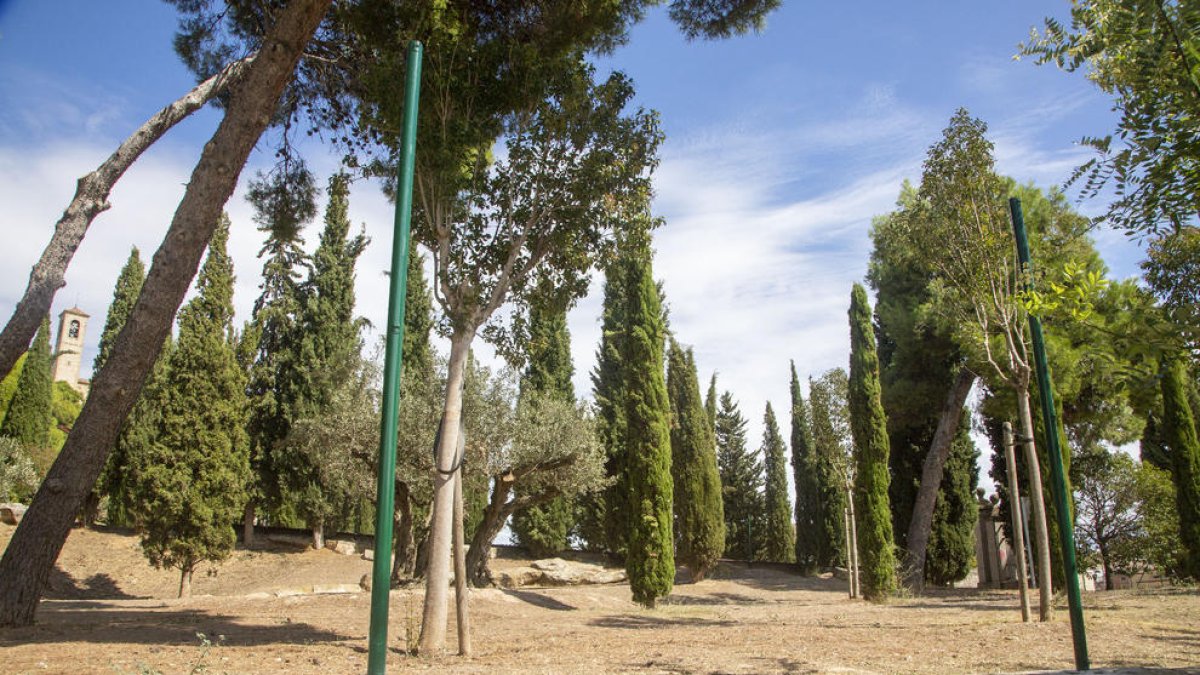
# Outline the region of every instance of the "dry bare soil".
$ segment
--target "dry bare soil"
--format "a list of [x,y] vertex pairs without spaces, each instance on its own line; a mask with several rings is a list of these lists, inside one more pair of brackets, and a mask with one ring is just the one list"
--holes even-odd
[[[1014,592],[947,590],[878,606],[845,598],[844,582],[828,578],[803,578],[780,569],[723,564],[714,577],[699,584],[680,584],[660,609],[644,610],[630,602],[628,585],[474,591],[471,597],[474,655],[409,656],[405,651],[409,640],[415,643],[422,599],[420,589],[391,592],[388,671],[584,673],[625,672],[672,673],[846,673],[1003,672],[1071,669],[1073,661],[1068,616],[1060,602],[1053,622],[1021,624]],[[75,529],[67,543],[34,627],[0,630],[0,673],[256,673],[360,673],[365,670],[370,595],[345,591],[371,570],[369,561],[324,550],[239,550],[221,567],[197,571],[192,599],[175,599],[178,575],[147,566],[134,536]],[[1165,591],[1086,593],[1085,610],[1093,666],[1100,668],[1146,668],[1156,672],[1200,672],[1200,592],[1178,589]],[[0,546],[6,546],[14,527],[0,524]],[[523,561],[497,560],[500,567]]]

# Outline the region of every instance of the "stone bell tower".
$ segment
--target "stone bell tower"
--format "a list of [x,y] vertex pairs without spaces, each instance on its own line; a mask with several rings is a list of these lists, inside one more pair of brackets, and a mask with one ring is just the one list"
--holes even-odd
[[90,382],[79,378],[83,346],[89,315],[77,307],[74,307],[63,311],[60,315],[58,335],[55,345],[52,375],[53,381],[65,381],[83,396],[87,396]]

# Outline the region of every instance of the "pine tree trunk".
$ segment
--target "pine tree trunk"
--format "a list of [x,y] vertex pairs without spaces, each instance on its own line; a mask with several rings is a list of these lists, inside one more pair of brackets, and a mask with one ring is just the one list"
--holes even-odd
[[194,569],[194,564],[181,568],[181,572],[180,583],[178,593],[178,598],[186,598],[191,597],[192,591],[192,580]]
[[172,321],[196,273],[203,253],[220,219],[221,210],[235,188],[246,159],[270,121],[281,91],[290,79],[303,50],[333,0],[295,0],[277,15],[277,22],[263,40],[263,49],[233,91],[220,125],[204,149],[128,321],[116,340],[108,362],[97,376],[90,394],[65,444],[0,560],[0,627],[32,624],[39,598],[84,498],[92,488],[171,328]]
[[1028,573],[1026,565],[1026,552],[1024,522],[1021,512],[1022,511],[1018,477],[1011,423],[1005,422],[1003,429],[1003,441],[1009,485],[1010,510],[1013,522],[1012,527],[1014,543],[1014,551],[1017,561],[1020,603],[1023,622],[1030,622],[1030,608],[1028,594]]
[[474,331],[458,329],[452,339],[448,369],[447,392],[442,418],[440,442],[437,450],[433,480],[434,496],[429,542],[429,552],[423,617],[418,649],[422,655],[436,655],[444,649],[448,614],[448,590],[450,578],[451,540],[453,524],[453,472],[462,415],[463,386],[465,382],[465,368],[470,344]]
[[950,454],[953,440],[957,433],[964,405],[976,378],[975,374],[964,367],[959,372],[944,402],[937,427],[923,464],[920,482],[907,535],[907,552],[905,564],[905,583],[913,593],[923,592],[925,576],[924,571],[937,495],[942,481],[945,464]]
[[198,85],[184,96],[159,111],[132,134],[94,171],[79,179],[74,197],[55,226],[54,233],[30,275],[26,290],[0,336],[0,379],[8,374],[21,354],[27,349],[41,321],[50,311],[56,292],[65,285],[64,277],[69,264],[94,219],[111,206],[107,200],[115,184],[141,155],[175,125],[200,108],[243,75],[254,57],[251,56],[228,65],[218,74]]
[[1030,486],[1030,498],[1037,542],[1038,587],[1039,591],[1039,621],[1050,621],[1052,610],[1052,583],[1049,539],[1044,502],[1040,468],[1033,436],[1034,430],[1027,387],[1021,387],[1016,390],[1019,413],[1021,420],[1025,453]]
[[255,543],[255,529],[256,507],[254,500],[249,500],[246,505],[243,516],[243,544],[245,548],[252,548]]
[[311,528],[312,540],[312,545],[315,550],[321,550],[325,547],[324,526],[324,520],[314,523]]

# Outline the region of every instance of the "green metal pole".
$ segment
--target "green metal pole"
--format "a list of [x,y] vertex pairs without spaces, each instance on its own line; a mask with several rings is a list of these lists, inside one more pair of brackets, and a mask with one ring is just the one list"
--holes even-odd
[[421,42],[411,40],[407,55],[402,138],[400,147],[394,230],[383,386],[375,538],[375,553],[372,576],[368,671],[369,675],[381,675],[386,672],[387,642],[393,524],[399,388],[403,357],[403,344],[414,165],[422,50]]
[[[1030,314],[1029,319],[1047,443],[1047,449],[1052,475],[1052,487],[1063,554],[1076,669],[1082,671],[1090,669],[1075,550],[1075,544],[1062,459],[1058,420],[1054,402],[1042,328],[1038,316]],[[1014,197],[1009,199],[1009,203],[1020,264],[1027,283],[1032,287],[1030,253],[1020,200]]]

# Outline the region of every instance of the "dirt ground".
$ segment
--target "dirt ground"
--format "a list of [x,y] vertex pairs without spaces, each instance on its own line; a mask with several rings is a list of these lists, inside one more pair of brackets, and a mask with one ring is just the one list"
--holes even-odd
[[[1061,602],[1052,623],[1021,624],[1014,592],[952,590],[876,605],[846,599],[843,582],[828,578],[803,578],[778,569],[723,564],[714,577],[698,584],[680,584],[660,609],[644,610],[630,602],[628,585],[473,591],[471,598],[474,655],[408,656],[405,648],[416,641],[422,598],[420,589],[391,592],[388,671],[583,673],[896,673],[1011,672],[1071,669],[1073,662],[1069,620]],[[218,569],[197,571],[192,599],[176,600],[177,574],[148,567],[133,536],[76,529],[66,545],[35,627],[0,630],[0,673],[360,673],[365,670],[370,594],[349,591],[370,569],[371,562],[326,550],[239,551]],[[1095,668],[1147,668],[1157,672],[1200,672],[1200,591],[1175,591],[1085,593],[1085,612],[1092,663]],[[6,546],[14,527],[0,524],[0,545]],[[456,649],[451,611],[450,649]],[[498,560],[498,566],[517,565],[523,561]]]

